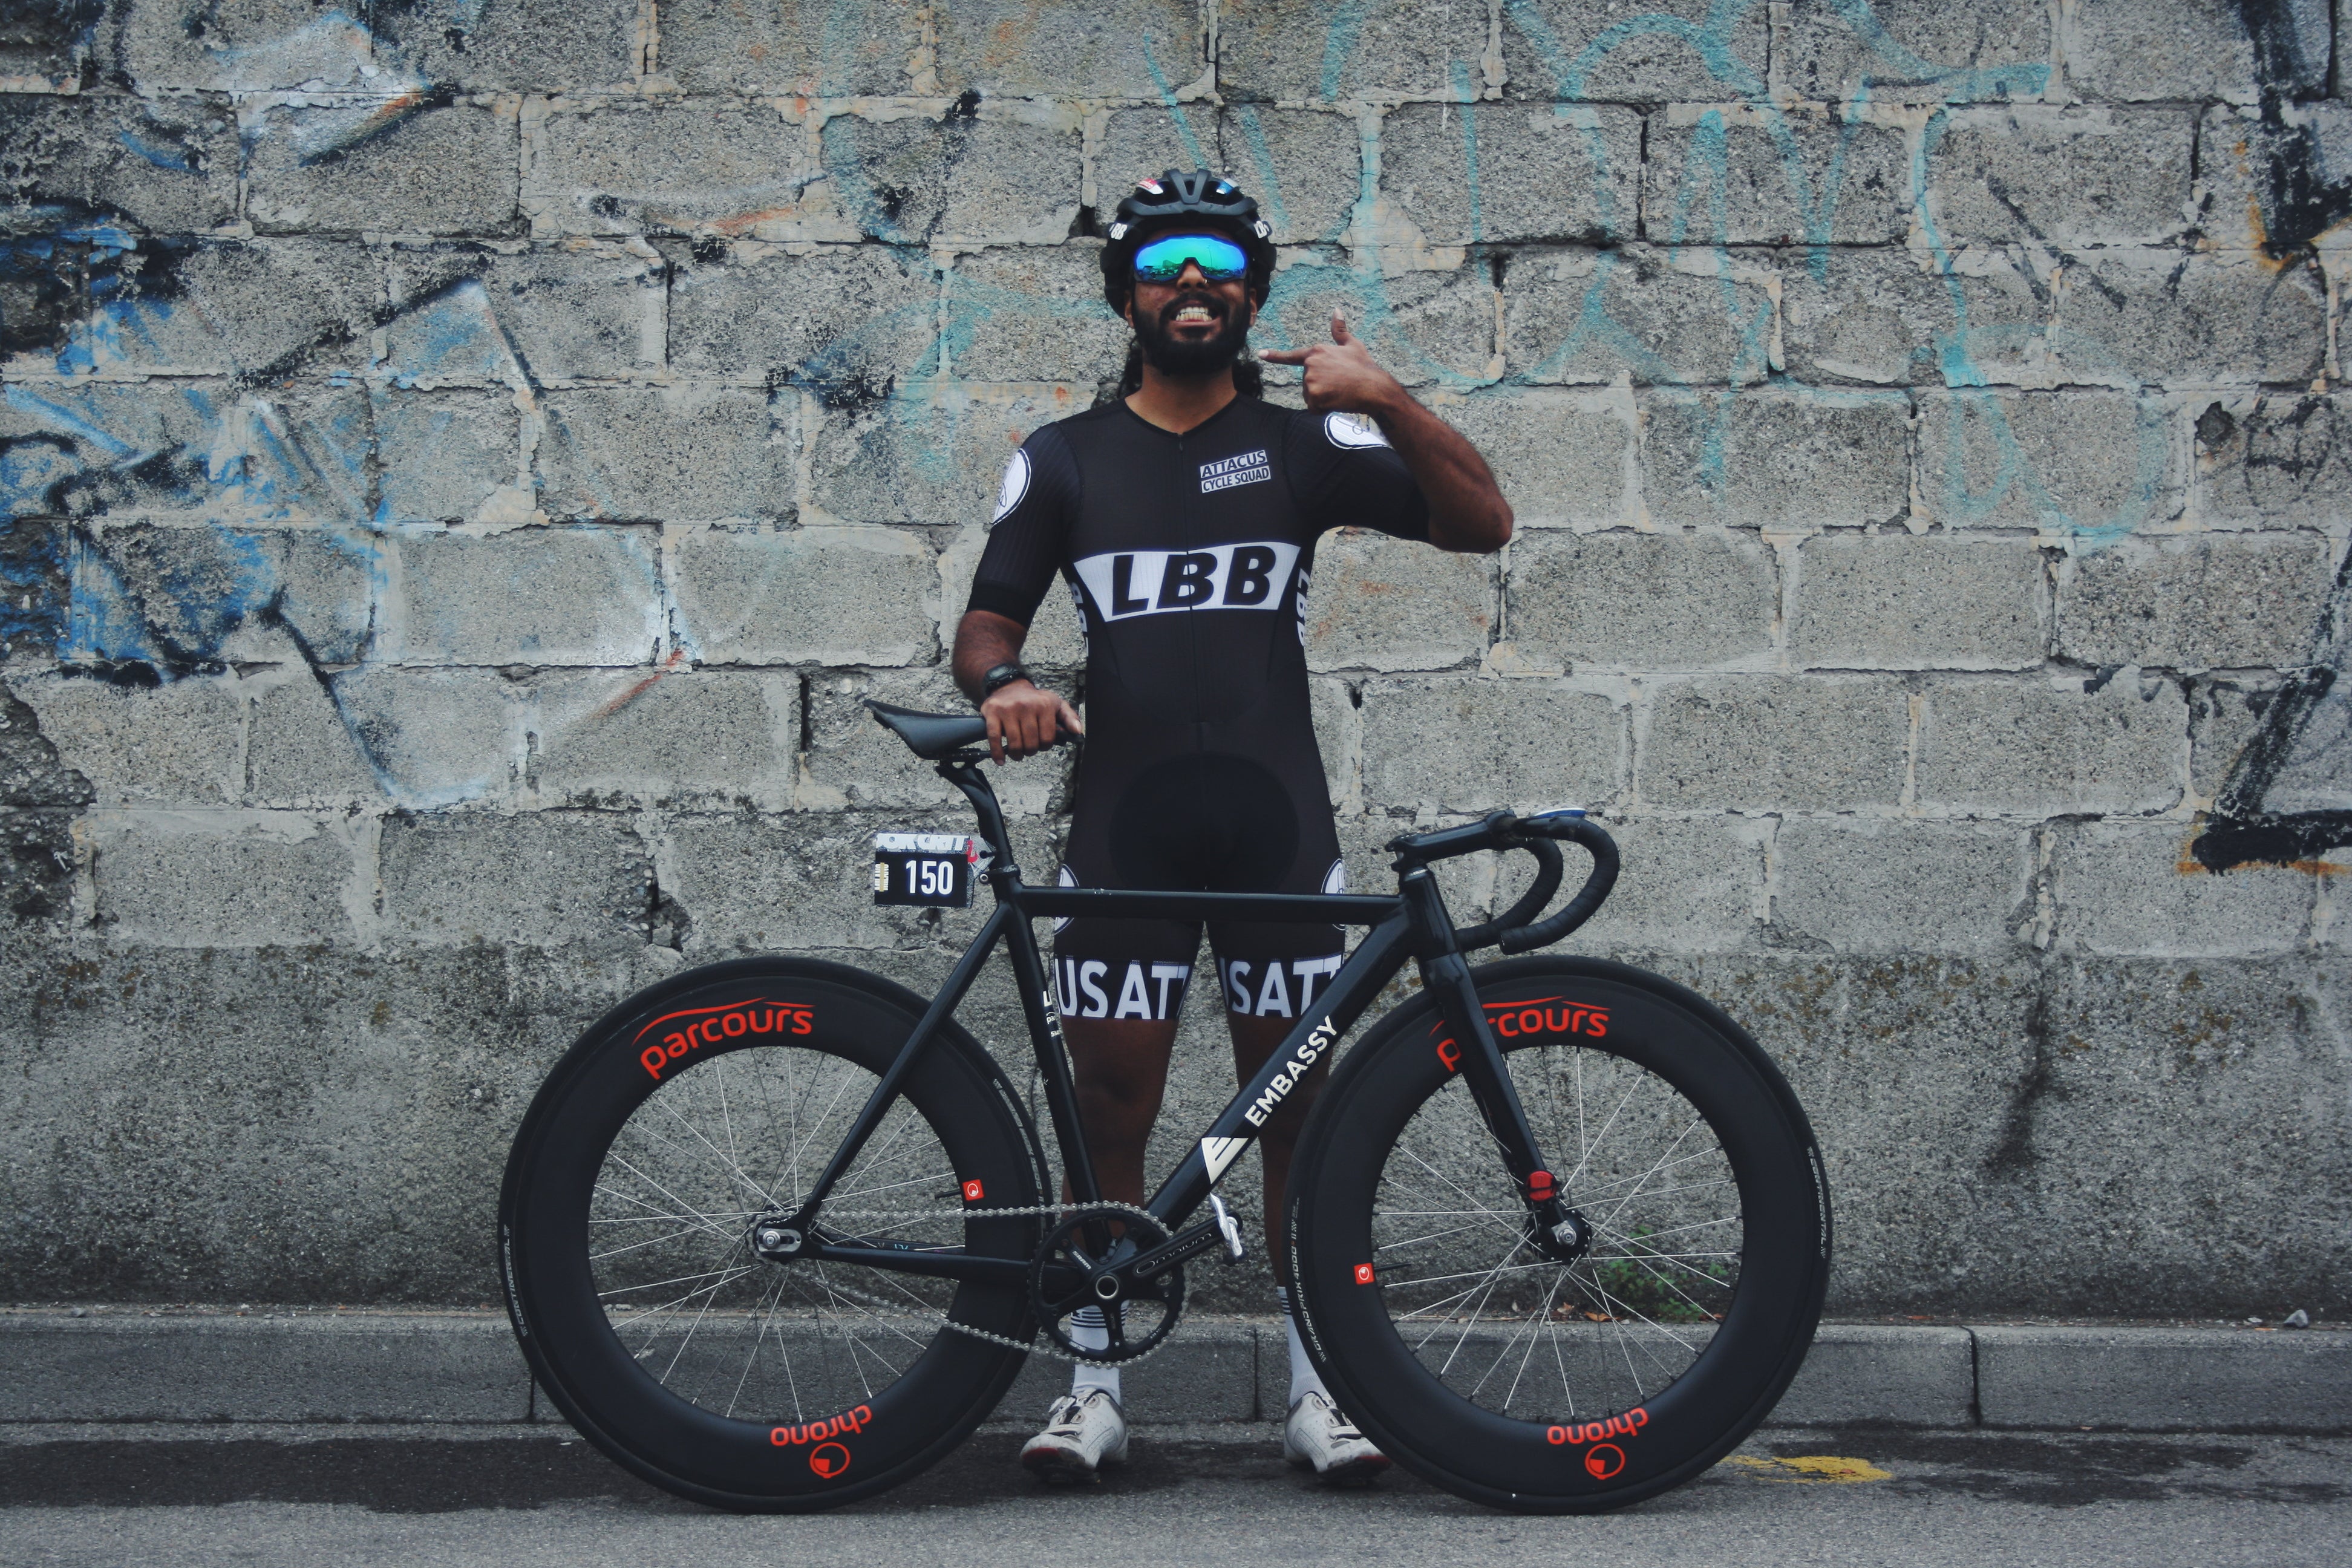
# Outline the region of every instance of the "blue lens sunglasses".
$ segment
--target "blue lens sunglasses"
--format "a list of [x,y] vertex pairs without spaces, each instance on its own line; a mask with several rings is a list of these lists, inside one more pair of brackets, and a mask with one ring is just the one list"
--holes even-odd
[[1188,263],[1197,266],[1204,279],[1214,283],[1245,279],[1248,271],[1248,257],[1242,247],[1229,239],[1208,234],[1179,234],[1155,239],[1139,248],[1133,263],[1133,277],[1139,281],[1160,284],[1175,283]]

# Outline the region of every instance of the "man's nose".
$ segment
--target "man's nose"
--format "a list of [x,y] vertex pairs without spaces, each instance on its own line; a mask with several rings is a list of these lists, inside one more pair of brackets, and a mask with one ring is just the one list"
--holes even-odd
[[1195,285],[1205,288],[1210,282],[1195,259],[1187,258],[1177,279],[1178,287]]

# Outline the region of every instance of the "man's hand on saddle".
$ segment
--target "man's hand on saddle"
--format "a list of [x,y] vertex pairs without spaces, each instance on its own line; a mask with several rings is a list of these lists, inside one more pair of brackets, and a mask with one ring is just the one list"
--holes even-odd
[[1331,342],[1299,350],[1263,352],[1259,357],[1266,363],[1303,366],[1303,392],[1307,408],[1319,412],[1347,412],[1378,415],[1391,410],[1404,394],[1401,384],[1377,363],[1367,347],[1351,334],[1342,314],[1335,309],[1330,321]]
[[997,763],[1024,759],[1049,747],[1064,735],[1083,735],[1085,727],[1076,709],[1065,699],[1025,679],[1003,686],[982,701],[979,710],[986,721],[992,754]]

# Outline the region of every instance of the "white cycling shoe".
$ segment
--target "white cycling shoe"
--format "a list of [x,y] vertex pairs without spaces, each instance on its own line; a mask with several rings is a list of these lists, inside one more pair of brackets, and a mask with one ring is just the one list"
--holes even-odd
[[1021,1463],[1045,1482],[1066,1483],[1095,1479],[1100,1466],[1124,1464],[1129,1452],[1127,1427],[1118,1402],[1104,1389],[1090,1389],[1083,1395],[1064,1396],[1048,1408],[1046,1427],[1023,1447]]
[[1285,1430],[1284,1456],[1293,1466],[1311,1466],[1319,1479],[1334,1482],[1366,1481],[1390,1468],[1391,1462],[1323,1394],[1309,1389],[1290,1409]]

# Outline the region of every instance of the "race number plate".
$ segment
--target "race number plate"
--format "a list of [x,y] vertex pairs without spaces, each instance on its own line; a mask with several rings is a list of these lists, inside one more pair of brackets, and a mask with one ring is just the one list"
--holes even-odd
[[874,901],[878,905],[964,908],[971,904],[973,875],[982,856],[979,847],[971,836],[908,833],[878,833],[874,836],[875,859],[873,874]]

